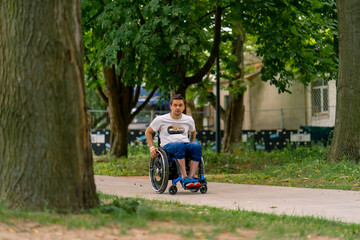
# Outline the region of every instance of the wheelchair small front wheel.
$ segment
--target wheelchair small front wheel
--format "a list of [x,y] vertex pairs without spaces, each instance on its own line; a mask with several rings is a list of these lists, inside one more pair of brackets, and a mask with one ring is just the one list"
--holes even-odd
[[207,192],[207,186],[205,183],[204,185],[200,187],[200,191],[203,195],[204,194]]
[[177,193],[177,189],[176,185],[172,185],[171,187],[170,185],[169,192],[171,195],[175,195]]

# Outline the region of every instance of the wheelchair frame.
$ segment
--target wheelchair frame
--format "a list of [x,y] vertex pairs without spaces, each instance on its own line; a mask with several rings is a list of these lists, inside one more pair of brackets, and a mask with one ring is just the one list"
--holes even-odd
[[[192,192],[197,192],[199,189],[202,194],[205,194],[207,191],[207,181],[204,175],[204,162],[202,157],[199,165],[198,172],[198,176],[200,184],[200,187],[186,187],[183,182],[178,161],[174,158],[169,159],[167,153],[162,147],[158,147],[158,157],[150,159],[149,174],[151,183],[153,188],[158,194],[162,194],[166,190],[169,180],[172,180],[172,184],[169,188],[169,193],[174,196],[178,190],[176,185],[179,181],[181,185],[185,190],[189,190]],[[185,158],[187,172],[190,170],[188,165],[189,159]]]

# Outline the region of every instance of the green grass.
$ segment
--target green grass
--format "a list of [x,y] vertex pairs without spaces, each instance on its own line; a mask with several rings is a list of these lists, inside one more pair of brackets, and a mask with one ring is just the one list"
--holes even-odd
[[[324,236],[343,239],[359,239],[360,235],[360,225],[332,221],[311,217],[292,217],[283,215],[279,216],[270,214],[265,214],[240,210],[227,210],[205,206],[196,206],[184,205],[174,202],[153,201],[134,198],[120,198],[109,195],[100,194],[101,205],[93,209],[85,211],[79,214],[60,214],[49,211],[37,212],[21,210],[12,210],[0,203],[0,221],[7,223],[10,227],[15,224],[27,220],[37,222],[43,225],[58,224],[66,226],[68,228],[79,228],[94,229],[104,226],[117,226],[120,228],[119,233],[126,234],[128,230],[135,227],[153,229],[149,232],[169,232],[176,233],[189,239],[201,238],[210,239],[216,239],[221,233],[230,233],[236,236],[240,236],[241,230],[246,229],[255,231],[257,239],[308,239],[308,236]],[[170,223],[170,227],[163,227],[163,223]]]
[[360,190],[360,164],[347,159],[338,162],[326,161],[325,159],[328,149],[323,147],[315,146],[311,148],[304,148],[277,150],[272,152],[252,151],[243,151],[238,154],[223,154],[217,155],[210,152],[206,154],[207,164],[207,173],[216,175],[208,177],[210,181],[267,185],[314,188],[353,190]]
[[122,176],[141,176],[148,175],[148,164],[149,166],[148,157],[144,154],[140,153],[139,155],[126,158],[125,157],[117,159],[110,156],[103,156],[95,158],[94,169],[94,173],[98,175]]
[[[232,154],[227,154],[223,153],[217,154],[209,149],[204,150],[205,169],[206,177],[210,181],[249,184],[315,188],[350,190],[360,190],[360,164],[347,159],[337,162],[324,161],[328,149],[320,146],[314,146],[311,148],[300,147],[296,149],[287,148],[270,152],[260,151],[253,151],[246,147],[240,147]],[[129,148],[129,158],[116,159],[110,156],[96,157],[96,161],[94,167],[95,174],[117,176],[132,176],[136,175],[141,176],[148,175],[148,167],[149,155],[148,148],[143,146],[138,145]]]
[[95,156],[94,159],[95,160],[94,167],[94,173],[98,175],[123,176],[143,176],[148,175],[149,160],[150,156],[148,147],[140,144],[135,144],[131,146],[129,145],[128,151],[129,157],[117,158],[110,155]]

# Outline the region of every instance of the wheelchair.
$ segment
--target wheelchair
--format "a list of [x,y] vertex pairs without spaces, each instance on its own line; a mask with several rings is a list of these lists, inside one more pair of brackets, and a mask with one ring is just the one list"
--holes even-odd
[[[179,181],[181,185],[185,190],[189,190],[192,192],[196,192],[200,191],[204,195],[207,191],[207,181],[204,175],[204,162],[202,157],[199,163],[198,174],[198,181],[200,184],[200,186],[188,187],[185,186],[182,178],[178,161],[173,157],[168,155],[166,151],[162,147],[158,147],[157,156],[156,158],[150,158],[149,175],[152,186],[156,193],[161,194],[165,191],[168,185],[168,181],[171,180],[172,184],[168,190],[171,195],[175,195],[178,190],[176,185]],[[188,173],[190,169],[189,164],[189,157],[185,156],[186,170]]]

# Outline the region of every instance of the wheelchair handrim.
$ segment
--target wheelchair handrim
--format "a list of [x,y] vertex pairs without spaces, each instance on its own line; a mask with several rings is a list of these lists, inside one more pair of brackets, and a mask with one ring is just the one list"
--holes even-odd
[[[161,193],[165,191],[167,185],[168,177],[168,170],[166,165],[167,163],[163,160],[167,160],[166,159],[161,151],[157,151],[161,156],[157,158],[152,158],[151,160],[149,172],[150,176],[151,183],[153,188],[156,192]],[[160,168],[154,165],[158,162],[161,164]],[[158,181],[157,177],[161,177]]]

